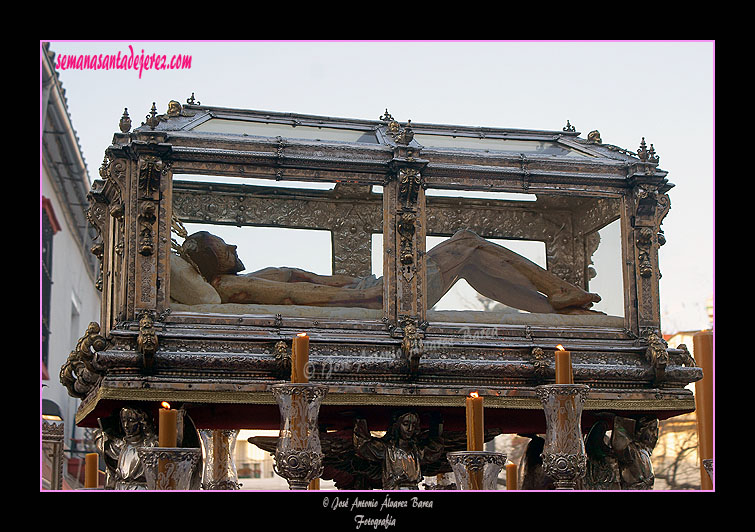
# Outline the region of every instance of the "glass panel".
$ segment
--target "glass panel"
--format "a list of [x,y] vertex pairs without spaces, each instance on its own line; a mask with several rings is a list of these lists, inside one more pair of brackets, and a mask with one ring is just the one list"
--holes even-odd
[[[475,290],[464,277],[460,277],[442,297],[429,310],[464,310],[489,311],[515,313],[522,311],[502,303],[484,295]],[[545,246],[543,242],[496,239],[486,239],[486,241],[513,251],[533,262],[545,269]],[[426,240],[428,251],[449,239],[445,237],[428,236]],[[428,276],[433,272],[428,271]]]
[[620,220],[616,220],[597,232],[600,239],[598,247],[592,256],[592,265],[588,277],[595,275],[589,281],[589,291],[597,293],[601,295],[602,300],[594,305],[593,309],[613,316],[624,316],[624,297],[621,252],[621,227]]
[[[375,202],[355,194],[355,201],[363,204],[353,205],[341,196],[354,192],[347,188],[334,193],[331,183],[278,183],[252,179],[176,175],[173,188],[173,210],[177,220],[174,238],[176,251],[171,257],[171,306],[174,311],[250,315],[280,315],[284,317],[341,317],[351,319],[379,319],[382,314],[382,279],[370,274],[371,233],[382,226],[382,207],[378,198]],[[359,209],[359,224],[343,222],[353,218],[355,209]],[[287,185],[276,191],[273,186]]]
[[528,194],[504,192],[474,191],[462,190],[427,189],[425,193],[427,196],[450,197],[459,197],[483,199],[508,200],[511,201],[536,201],[538,197],[534,194]]
[[238,227],[218,225],[186,223],[185,226],[189,235],[202,231],[207,231],[223,239],[227,244],[237,246],[237,254],[245,268],[237,273],[241,275],[249,274],[270,267],[286,267],[304,269],[320,275],[332,275],[332,255],[331,236],[329,231],[265,227]]
[[[428,199],[427,215],[428,235],[426,239],[427,259],[428,321],[458,323],[602,326],[623,327],[623,279],[618,199],[559,194],[530,196],[524,201],[512,201],[512,197],[478,199],[479,195],[471,193],[470,198],[458,194],[458,200],[446,201],[437,194]],[[444,191],[449,195],[456,191]]]
[[298,125],[293,125],[213,118],[193,128],[193,131],[269,137],[279,137],[323,141],[332,141],[370,143],[377,144],[376,135],[371,131]]
[[536,140],[503,139],[495,138],[482,138],[459,136],[451,136],[420,134],[415,134],[414,139],[421,145],[427,147],[461,149],[523,153],[530,155],[561,156],[592,157],[591,155],[571,149],[555,142]]
[[383,273],[383,233],[377,233],[372,235],[371,248],[371,259],[372,273],[377,277],[381,277]]
[[307,182],[265,179],[242,177],[220,176],[213,176],[183,174],[174,176],[174,182],[188,182],[239,185],[246,186],[248,185],[268,187],[312,189],[323,190],[329,190],[335,188],[335,183],[323,182]]

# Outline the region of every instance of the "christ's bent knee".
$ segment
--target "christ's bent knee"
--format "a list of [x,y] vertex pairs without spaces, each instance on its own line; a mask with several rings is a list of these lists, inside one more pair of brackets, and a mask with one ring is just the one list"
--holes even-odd
[[459,229],[449,240],[459,241],[457,240],[469,240],[477,242],[484,239],[472,231],[468,229]]

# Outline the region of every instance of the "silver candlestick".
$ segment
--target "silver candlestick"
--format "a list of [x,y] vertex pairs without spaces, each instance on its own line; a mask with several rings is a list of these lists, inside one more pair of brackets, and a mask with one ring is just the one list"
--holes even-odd
[[498,452],[480,451],[458,451],[446,453],[447,458],[453,470],[457,485],[460,490],[497,490],[497,481],[499,473],[505,466],[507,458],[506,454]]
[[202,488],[206,490],[236,490],[241,488],[234,459],[234,451],[239,429],[200,429],[199,433],[204,455],[204,466],[202,484]]
[[201,448],[153,447],[140,447],[136,451],[144,467],[147,489],[152,490],[187,490],[191,488],[191,481],[194,468],[201,459]]
[[285,383],[272,386],[272,393],[280,409],[281,419],[280,433],[274,456],[274,468],[276,473],[287,480],[291,490],[306,490],[310,481],[320,476],[323,470],[322,463],[323,455],[320,442],[318,424],[319,408],[328,390],[328,386],[306,383]]
[[539,386],[535,389],[544,409],[546,421],[546,431],[544,447],[542,454],[544,472],[553,479],[556,489],[574,490],[578,481],[585,475],[587,460],[581,428],[581,414],[589,386],[576,384],[549,384]]

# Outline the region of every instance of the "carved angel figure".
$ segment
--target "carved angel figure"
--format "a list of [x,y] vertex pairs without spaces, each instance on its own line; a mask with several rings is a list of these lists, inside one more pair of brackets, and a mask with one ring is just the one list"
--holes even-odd
[[[446,452],[466,450],[466,431],[447,432],[442,430],[442,421],[439,414],[432,413],[429,429],[420,428],[420,416],[414,410],[400,409],[392,414],[392,421],[385,435],[381,437],[372,435],[364,418],[356,414],[353,429],[320,433],[321,448],[324,455],[322,480],[334,480],[337,490],[418,489],[418,484],[427,476],[450,473],[452,468],[446,458]],[[275,453],[278,437],[255,436],[247,440],[269,453]],[[485,428],[485,440],[489,441],[502,432],[498,428]]]
[[[641,416],[636,419],[621,417],[609,412],[596,414],[600,418],[590,430],[585,440],[585,448],[587,456],[587,472],[581,480],[581,489],[590,490],[653,490],[654,476],[651,460],[651,456],[658,439],[658,419],[653,416]],[[536,490],[553,489],[552,480],[543,472],[541,456],[544,440],[536,435],[527,435],[532,439],[522,460],[522,490]],[[612,428],[611,435],[607,437],[607,431]]]
[[418,489],[419,482],[423,480],[422,465],[439,461],[444,455],[445,448],[440,431],[440,427],[437,421],[431,429],[429,436],[425,441],[419,441],[419,417],[415,411],[399,412],[394,415],[394,419],[385,436],[379,438],[371,435],[365,419],[357,419],[354,427],[353,440],[356,455],[370,462],[381,463],[383,489]]
[[658,433],[659,429],[658,420],[655,416],[642,416],[635,420],[616,416],[612,433],[611,444],[612,450],[617,459],[619,465],[621,485],[622,489],[637,490],[652,490],[655,479],[651,461],[651,456],[658,439]]
[[153,447],[158,445],[158,438],[150,417],[146,412],[136,408],[124,407],[119,412],[117,425],[110,419],[100,419],[100,428],[95,430],[95,442],[99,452],[104,458],[106,466],[106,489],[121,490],[143,490],[147,488],[144,466],[139,457],[137,451],[138,447]]
[[593,425],[585,439],[585,448],[587,456],[587,466],[586,475],[582,480],[583,488],[590,490],[621,490],[619,467],[618,462],[613,453],[606,434],[610,427],[606,420],[600,419]]
[[[107,418],[98,418],[99,428],[94,430],[94,440],[99,453],[104,459],[106,470],[105,488],[111,490],[147,490],[147,484],[144,466],[136,450],[140,447],[154,447],[158,445],[158,437],[152,417],[147,411],[131,406],[125,406]],[[179,410],[177,443],[179,447],[200,447],[199,436],[193,422],[182,408]],[[192,489],[199,489],[201,484],[202,469],[201,464],[193,469],[190,485]]]

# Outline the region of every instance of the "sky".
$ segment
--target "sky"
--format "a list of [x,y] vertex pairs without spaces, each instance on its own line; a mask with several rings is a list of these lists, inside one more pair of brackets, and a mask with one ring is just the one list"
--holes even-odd
[[[714,293],[714,188],[715,111],[714,42],[708,41],[289,41],[211,42],[197,41],[50,41],[50,49],[58,55],[140,55],[191,56],[190,68],[170,70],[87,70],[60,68],[59,73],[91,181],[98,178],[98,168],[126,107],[135,126],[139,126],[155,101],[158,113],[164,113],[170,99],[185,103],[192,93],[204,105],[375,120],[387,109],[400,122],[553,130],[561,130],[568,120],[585,139],[589,131],[598,130],[603,141],[636,152],[642,138],[653,145],[670,182],[676,185],[669,193],[672,206],[662,225],[667,243],[659,250],[662,327],[664,333],[704,329],[710,325],[705,306]],[[309,239],[312,246],[329,245],[329,237]]]

